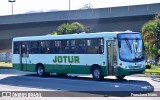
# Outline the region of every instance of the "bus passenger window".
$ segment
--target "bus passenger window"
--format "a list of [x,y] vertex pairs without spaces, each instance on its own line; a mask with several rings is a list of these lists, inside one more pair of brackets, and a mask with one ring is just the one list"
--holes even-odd
[[102,54],[103,52],[102,47],[100,45],[97,51],[98,54]]
[[14,48],[14,54],[19,54],[19,49],[18,48]]
[[70,48],[69,47],[65,47],[64,51],[65,51],[66,54],[70,53]]
[[78,53],[80,54],[84,54],[86,50],[86,39],[79,39],[78,42]]
[[14,49],[13,53],[15,54],[19,54],[19,42],[14,42],[14,47],[13,51]]
[[53,49],[51,48],[45,48],[47,49],[46,52],[48,54],[49,54],[53,53]]
[[32,41],[31,44],[31,49],[30,53],[33,54],[39,54],[39,42],[37,41]]

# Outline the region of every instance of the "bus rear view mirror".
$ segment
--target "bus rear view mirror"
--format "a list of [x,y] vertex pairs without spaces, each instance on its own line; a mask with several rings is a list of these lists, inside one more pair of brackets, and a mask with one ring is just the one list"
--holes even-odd
[[121,48],[121,41],[118,41],[118,48]]

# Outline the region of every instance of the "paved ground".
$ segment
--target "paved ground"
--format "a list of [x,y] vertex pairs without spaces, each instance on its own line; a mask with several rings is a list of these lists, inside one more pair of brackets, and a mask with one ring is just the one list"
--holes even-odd
[[[65,97],[64,99],[68,98],[69,99],[73,99],[69,97],[77,97],[75,99],[81,99],[81,96],[84,97],[88,96],[94,99],[97,97],[103,97],[105,96],[115,100],[116,99],[122,99],[118,97],[116,97],[121,95],[127,97],[126,99],[134,100],[138,97],[130,98],[131,93],[138,93],[138,94],[142,93],[146,94],[147,93],[152,93],[156,91],[160,91],[160,82],[160,77],[142,77],[144,76],[139,77],[136,75],[132,76],[128,76],[123,80],[118,80],[114,77],[113,76],[107,77],[105,77],[104,81],[95,81],[90,77],[92,76],[87,76],[81,75],[77,77],[73,74],[66,77],[59,77],[55,75],[53,75],[46,77],[38,77],[34,74],[36,73],[27,72],[17,71],[13,69],[0,69],[0,91],[28,91],[34,91],[38,92],[43,91],[48,91],[43,94],[43,96],[51,96],[55,97],[56,96],[61,97]],[[151,96],[150,98],[142,97],[146,99],[151,99]],[[155,98],[153,99],[160,99],[160,98],[153,97]],[[68,92],[63,92],[65,91],[70,91]],[[159,96],[160,94],[160,92],[159,92]],[[4,99],[3,96],[2,99]],[[43,99],[45,98],[40,98]]]

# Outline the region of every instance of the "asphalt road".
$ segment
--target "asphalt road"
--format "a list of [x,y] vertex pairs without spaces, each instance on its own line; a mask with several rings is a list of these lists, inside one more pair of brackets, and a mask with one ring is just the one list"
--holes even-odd
[[[113,76],[105,77],[104,81],[95,81],[90,77],[92,76],[80,75],[75,75],[71,74],[68,76],[62,77],[54,75],[49,76],[45,77],[37,77],[35,73],[27,72],[17,71],[13,69],[0,69],[0,91],[28,91],[46,91],[44,92],[43,97],[71,97],[110,97],[115,100],[114,96],[117,99],[118,96],[130,97],[132,92],[132,94],[139,94],[154,93],[154,91],[160,91],[160,83],[160,78],[156,77],[144,77],[130,76],[124,77],[126,78],[122,80],[118,80],[114,77]],[[159,93],[158,95],[160,95],[160,92]]]

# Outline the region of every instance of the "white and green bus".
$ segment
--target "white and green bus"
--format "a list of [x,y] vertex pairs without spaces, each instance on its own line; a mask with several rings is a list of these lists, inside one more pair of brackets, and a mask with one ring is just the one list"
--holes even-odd
[[144,73],[145,69],[145,51],[142,38],[140,33],[136,32],[124,31],[126,32],[109,32],[89,33],[85,33],[66,35],[53,35],[39,36],[21,37],[17,37],[13,39],[12,46],[12,58],[13,68],[18,70],[36,72],[38,76],[43,76],[47,75],[51,73],[56,73],[57,75],[76,74],[91,74],[95,80],[100,80],[104,78],[104,76],[108,76],[110,75],[115,76],[119,79],[123,79],[127,75]]

